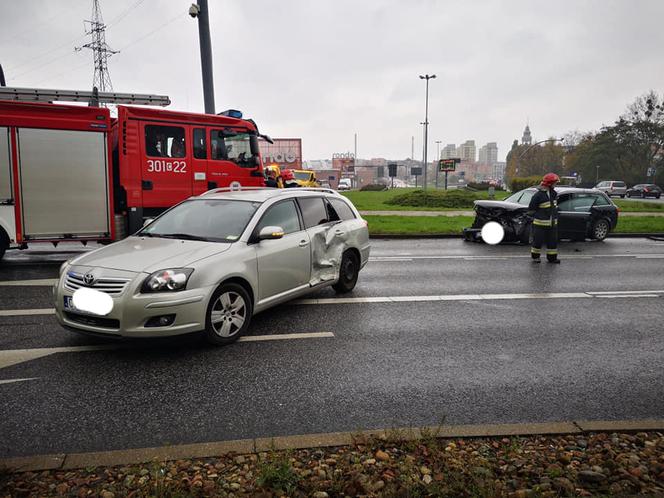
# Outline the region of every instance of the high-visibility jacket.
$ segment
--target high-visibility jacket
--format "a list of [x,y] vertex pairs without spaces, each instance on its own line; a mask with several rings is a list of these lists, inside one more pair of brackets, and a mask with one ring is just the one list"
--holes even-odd
[[537,191],[530,200],[529,211],[533,216],[533,225],[543,227],[552,227],[557,225],[558,219],[557,194],[555,190],[540,186]]

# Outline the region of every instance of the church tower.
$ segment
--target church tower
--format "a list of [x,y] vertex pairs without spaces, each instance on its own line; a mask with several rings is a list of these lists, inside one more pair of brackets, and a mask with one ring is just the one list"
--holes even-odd
[[531,145],[532,143],[532,138],[530,129],[528,124],[527,124],[524,130],[522,138],[522,145]]

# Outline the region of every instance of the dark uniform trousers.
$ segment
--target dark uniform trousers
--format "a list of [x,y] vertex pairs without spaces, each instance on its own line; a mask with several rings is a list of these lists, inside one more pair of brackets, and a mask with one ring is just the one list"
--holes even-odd
[[558,245],[558,233],[557,224],[551,227],[547,226],[540,226],[533,224],[533,241],[531,249],[531,258],[539,260],[542,253],[542,246],[546,244],[546,256],[549,261],[555,261],[558,256],[557,243]]

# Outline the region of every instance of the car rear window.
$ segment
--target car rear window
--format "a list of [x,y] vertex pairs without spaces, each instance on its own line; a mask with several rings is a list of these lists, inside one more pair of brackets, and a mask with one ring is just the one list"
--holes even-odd
[[326,208],[322,198],[318,197],[314,197],[312,198],[300,198],[297,200],[302,212],[304,223],[306,228],[310,228],[318,225],[328,223],[328,217]]
[[355,219],[355,216],[353,212],[346,202],[340,199],[331,198],[328,200],[340,219],[345,221],[346,220]]
[[627,185],[623,182],[614,182],[614,186],[617,187],[624,187]]

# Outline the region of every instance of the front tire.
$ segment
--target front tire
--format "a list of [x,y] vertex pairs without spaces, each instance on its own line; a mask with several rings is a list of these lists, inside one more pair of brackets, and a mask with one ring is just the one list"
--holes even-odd
[[208,342],[215,345],[226,345],[234,342],[245,333],[251,320],[253,309],[252,303],[248,293],[242,286],[234,283],[228,283],[220,286],[213,294],[206,311],[206,320],[205,337]]
[[354,288],[357,282],[360,266],[359,258],[353,251],[345,251],[343,255],[340,267],[339,279],[337,283],[332,286],[335,291],[340,294],[351,292]]
[[0,228],[0,261],[3,258],[6,251],[9,247],[9,238],[6,234],[2,228]]
[[603,241],[608,235],[610,230],[610,226],[609,221],[603,218],[598,220],[592,225],[591,232],[591,238],[599,241]]

